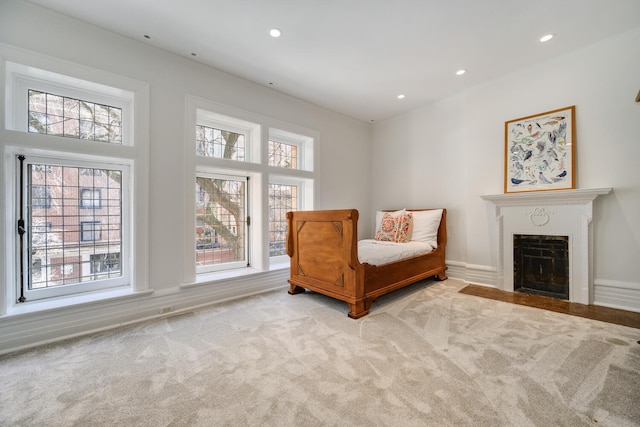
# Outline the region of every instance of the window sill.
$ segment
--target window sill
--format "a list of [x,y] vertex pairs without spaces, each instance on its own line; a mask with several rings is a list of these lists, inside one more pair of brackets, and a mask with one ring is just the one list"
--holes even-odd
[[273,271],[290,268],[290,261],[288,257],[286,259],[274,261],[270,263],[269,270],[269,271]]
[[186,288],[199,286],[241,277],[244,278],[248,278],[252,276],[283,270],[289,268],[289,263],[278,262],[270,265],[268,270],[260,270],[253,268],[242,268],[224,271],[198,274],[194,282],[186,283],[179,286],[182,288]]
[[57,310],[73,306],[96,303],[146,295],[153,293],[153,290],[135,292],[128,286],[97,292],[93,292],[63,297],[38,300],[8,307],[6,313],[3,317],[10,317]]
[[240,268],[231,270],[216,272],[204,273],[196,275],[196,279],[195,282],[183,284],[180,287],[184,288],[192,286],[196,286],[213,282],[240,277],[252,276],[252,275],[260,273],[261,271],[248,267],[250,268]]

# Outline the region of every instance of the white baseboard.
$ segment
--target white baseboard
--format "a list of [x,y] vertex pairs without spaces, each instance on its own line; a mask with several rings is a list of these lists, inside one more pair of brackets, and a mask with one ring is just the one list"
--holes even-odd
[[447,276],[456,279],[464,281],[471,284],[475,284],[497,288],[497,275],[496,268],[488,266],[469,264],[463,262],[453,261],[446,261],[447,268]]
[[637,312],[640,312],[640,283],[625,282],[600,279],[594,279],[594,305],[598,305],[613,308]]
[[455,261],[446,261],[447,270],[446,273],[447,277],[458,280],[465,281],[466,275],[466,263]]
[[477,265],[471,264],[467,264],[466,281],[469,283],[492,287],[496,288],[498,286],[497,279],[497,273],[496,268],[487,266]]

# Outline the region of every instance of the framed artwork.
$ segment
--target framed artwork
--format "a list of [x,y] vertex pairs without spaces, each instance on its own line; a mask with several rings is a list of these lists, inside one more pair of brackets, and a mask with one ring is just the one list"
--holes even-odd
[[575,126],[575,106],[568,107],[505,122],[505,193],[570,189],[575,188],[574,176]]

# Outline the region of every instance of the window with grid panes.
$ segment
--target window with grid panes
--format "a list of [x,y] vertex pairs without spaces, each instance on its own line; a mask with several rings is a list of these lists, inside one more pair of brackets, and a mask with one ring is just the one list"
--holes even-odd
[[[97,276],[92,273],[92,261],[97,256],[116,260],[119,266],[122,249],[123,169],[90,168],[56,163],[41,163],[44,159],[37,158],[38,163],[34,163],[29,156],[24,158],[24,168],[26,175],[24,194],[32,195],[25,200],[26,247],[24,253],[28,261],[26,296],[27,300],[40,298],[51,293],[46,291],[93,282],[98,279],[113,278],[122,279],[122,270],[113,268],[108,276]],[[33,200],[33,187],[45,189],[51,200],[50,206],[45,207]],[[83,206],[84,195],[88,193],[105,195],[101,203],[93,203],[89,206]]]
[[[16,172],[7,181],[7,202],[17,206],[8,213],[8,219],[19,224],[6,249],[15,252],[15,265],[4,263],[16,284],[15,299],[9,298],[9,305],[120,287],[134,288],[131,264],[136,258],[132,251],[131,227],[133,195],[143,183],[132,187],[133,165],[146,156],[146,140],[134,151],[118,147],[134,145],[134,98],[140,96],[142,101],[136,109],[143,118],[149,85],[96,70],[83,70],[72,76],[20,64],[8,60],[4,63],[7,86],[6,95],[8,103],[5,118],[6,129],[40,135],[28,138],[29,145],[1,141],[5,151],[14,161],[6,160],[4,165]],[[115,146],[108,159],[104,159],[104,149],[94,142],[102,142]],[[76,68],[54,61],[58,71],[67,70],[74,74]],[[80,75],[102,80],[102,83],[81,79]],[[96,267],[107,273],[96,274]],[[146,231],[137,231],[140,236],[146,235]],[[145,130],[136,135],[146,136]],[[145,289],[142,284],[136,289]]]
[[298,146],[294,144],[288,144],[284,142],[272,140],[269,140],[269,165],[271,166],[294,169],[298,169]]
[[[188,100],[194,122],[194,145],[188,145],[189,155],[193,157],[196,177],[195,196],[195,265],[196,281],[212,279],[217,276],[204,275],[198,278],[198,274],[225,270],[236,267],[250,267],[260,269],[281,268],[286,258],[287,212],[304,208],[313,210],[314,168],[314,137],[290,131],[297,126],[280,123],[278,129],[270,127],[270,119],[195,98]],[[219,222],[217,212],[223,213],[219,208],[211,208],[211,201],[217,197],[228,198],[227,191],[214,181],[237,173],[242,181],[250,178],[245,185],[246,202],[243,208],[234,211],[245,211],[240,219],[259,218],[250,224],[234,219],[224,227]],[[243,234],[247,258],[241,261],[234,258],[228,258],[230,262],[225,262],[221,254],[228,253],[225,232],[233,236]],[[204,179],[214,180],[205,184]]]
[[285,184],[269,184],[269,256],[277,256],[286,254],[287,221],[286,212],[297,210],[298,198],[298,186]]
[[212,271],[231,268],[246,267],[248,263],[247,211],[247,177],[216,175],[201,175],[196,177],[196,237],[196,264],[200,271]]
[[80,139],[117,144],[122,144],[122,108],[76,99],[35,90],[28,90],[28,128],[29,132]]
[[203,125],[196,125],[196,151],[199,156],[211,157],[241,161],[245,161],[245,135],[240,133],[215,128]]

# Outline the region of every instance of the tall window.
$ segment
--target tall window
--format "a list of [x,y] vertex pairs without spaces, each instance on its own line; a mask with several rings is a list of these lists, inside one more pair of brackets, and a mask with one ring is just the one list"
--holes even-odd
[[298,186],[294,185],[280,184],[269,184],[269,256],[286,255],[287,220],[286,215],[287,212],[297,210],[298,198],[297,200]]
[[[17,223],[16,232],[7,239],[6,250],[11,256],[9,261],[0,263],[15,284],[6,307],[0,308],[1,313],[21,304],[48,298],[71,296],[87,292],[119,288],[124,291],[142,290],[147,286],[145,265],[133,271],[132,263],[145,262],[144,245],[134,246],[132,235],[134,217],[146,217],[146,204],[135,202],[135,194],[147,194],[146,171],[147,148],[146,111],[148,85],[134,80],[53,60],[46,63],[56,68],[56,72],[15,63],[8,59],[4,62],[6,81],[6,100],[5,123],[7,130],[26,133],[14,143],[9,136],[0,142],[4,156],[2,174],[6,197],[3,201],[9,223]],[[142,221],[136,221],[135,237],[141,241],[146,241],[146,227]],[[134,116],[141,121],[134,132]],[[16,54],[10,50],[5,50],[5,58]],[[35,54],[31,63],[43,63]],[[92,294],[97,298],[104,294]]]
[[[21,210],[25,214],[24,219],[27,232],[23,237],[24,249],[22,256],[27,259],[26,284],[23,290],[27,301],[70,292],[69,286],[76,292],[85,284],[85,291],[104,287],[104,283],[97,286],[91,282],[108,278],[116,285],[122,282],[123,274],[121,267],[122,240],[123,180],[124,168],[92,168],[63,164],[56,160],[26,156],[21,161],[26,178],[20,192],[30,197],[23,197],[24,205]],[[119,268],[111,268],[108,275],[96,275],[94,263],[97,258],[109,259]],[[43,193],[49,195],[50,204],[43,204],[36,196]],[[95,194],[105,194],[104,203],[95,203]]]
[[256,271],[282,267],[286,257],[287,220],[286,213],[293,210],[313,209],[314,167],[314,132],[279,122],[276,128],[274,120],[194,98],[188,100],[193,120],[193,140],[187,149],[195,174],[195,204],[194,233],[194,252],[186,255],[193,262],[196,281],[209,280],[217,276],[205,275],[198,278],[197,274],[243,267]]
[[204,271],[218,270],[223,268],[246,267],[248,263],[247,244],[247,215],[246,210],[247,194],[246,177],[220,176],[197,176],[196,181],[197,206],[196,211],[196,264]]
[[286,213],[302,208],[311,209],[311,204],[307,198],[302,197],[306,188],[312,187],[314,181],[301,178],[307,175],[303,172],[312,170],[313,160],[312,154],[313,142],[312,138],[299,134],[273,128],[269,130],[268,151],[267,155],[269,166],[280,169],[277,176],[270,176],[269,193],[269,256],[274,257],[286,255],[287,222]]

